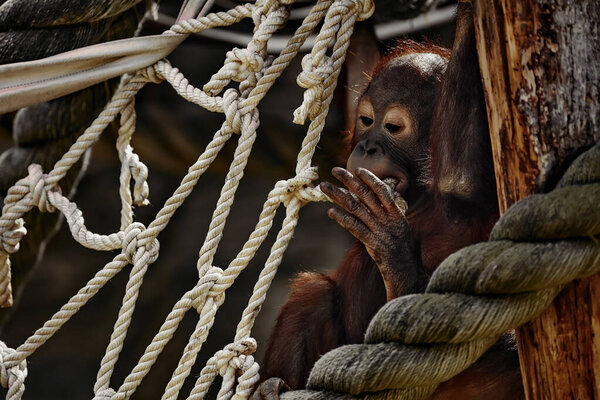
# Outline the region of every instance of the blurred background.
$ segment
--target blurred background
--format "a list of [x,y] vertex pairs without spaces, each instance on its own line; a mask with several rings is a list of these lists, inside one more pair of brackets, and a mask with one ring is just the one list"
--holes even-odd
[[[127,339],[112,379],[112,387],[117,388],[135,364],[175,303],[197,280],[196,261],[236,145],[235,139],[229,143],[199,182],[197,187],[160,236],[160,256],[147,273]],[[206,111],[180,98],[167,82],[159,85],[148,84],[136,98],[138,122],[132,145],[149,169],[150,206],[135,208],[135,219],[148,225],[222,123],[224,116]],[[300,72],[301,53],[293,62],[259,106],[261,121],[256,142],[213,265],[225,268],[239,251],[253,229],[268,193],[277,180],[293,177],[296,156],[307,127],[292,124],[293,111],[302,103],[302,91],[294,81]],[[24,399],[88,399],[94,397],[92,391],[97,371],[120,307],[130,267],[118,275],[46,344],[28,359],[29,374]],[[116,252],[97,252],[85,249],[72,239],[64,223],[46,248],[42,258],[29,277],[16,304],[3,321],[1,339],[13,348],[19,345],[48,319],[100,269],[115,256]],[[326,217],[327,204],[309,204],[302,209],[299,224],[253,330],[259,346],[256,358],[260,362],[279,307],[286,301],[290,280],[297,271],[325,271],[335,268],[352,242],[352,237]],[[88,228],[94,232],[107,234],[118,230],[120,203],[118,192],[119,165],[115,144],[118,126],[113,123],[92,150],[90,162],[73,199],[82,209]],[[225,302],[217,314],[217,319],[180,396],[185,399],[206,360],[233,339],[236,327],[283,218],[284,208],[280,207],[272,233],[248,267],[227,292]],[[216,34],[194,35],[168,57],[172,64],[181,70],[194,86],[201,87],[222,65],[226,53],[233,46],[242,46],[252,32],[249,23]],[[395,20],[393,12],[378,12],[375,21],[381,50],[391,47],[397,38],[429,39],[449,47],[453,38],[452,1],[439,4],[431,14],[410,19]],[[344,164],[343,133],[346,128],[344,109],[345,98],[358,95],[343,73],[313,163],[319,167],[321,179],[330,180],[329,172],[333,166]],[[190,310],[158,362],[132,398],[137,399],[159,399],[197,320],[197,315]],[[167,28],[178,14],[181,0],[162,0],[159,19],[145,24],[141,34],[156,34]],[[15,113],[0,116],[0,153],[13,145],[11,126]],[[279,34],[273,50],[298,27],[300,20],[295,19]],[[295,18],[303,17],[309,1],[294,7]],[[231,0],[218,0],[214,9],[226,9],[236,4]]]

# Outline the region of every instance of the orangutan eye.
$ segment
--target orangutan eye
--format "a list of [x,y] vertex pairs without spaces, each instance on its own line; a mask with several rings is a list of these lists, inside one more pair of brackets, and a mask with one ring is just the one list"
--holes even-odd
[[401,126],[395,124],[387,123],[386,125],[385,123],[385,128],[391,133],[396,133],[400,131],[401,130]]
[[363,125],[367,127],[372,125],[373,123],[373,119],[370,118],[365,116],[360,116],[360,119]]
[[383,128],[387,133],[396,137],[402,136],[403,137],[414,136],[414,131],[411,117],[411,113],[404,105],[398,104],[394,104],[388,108],[383,119]]

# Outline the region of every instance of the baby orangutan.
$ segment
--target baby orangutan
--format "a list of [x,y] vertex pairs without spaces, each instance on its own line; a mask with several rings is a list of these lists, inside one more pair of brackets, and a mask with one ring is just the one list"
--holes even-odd
[[[370,320],[385,302],[399,296],[423,291],[430,275],[444,258],[460,248],[486,239],[498,215],[494,175],[483,93],[476,52],[470,4],[460,2],[458,12],[456,36],[451,59],[448,50],[429,44],[401,43],[396,51],[380,62],[358,105],[356,122],[351,141],[351,153],[344,168],[334,168],[333,174],[346,188],[341,188],[329,183],[321,183],[321,189],[337,204],[327,214],[357,239],[338,269],[328,274],[302,273],[293,282],[288,301],[282,308],[270,338],[261,376],[264,381],[257,389],[253,398],[277,399],[281,390],[304,388],[312,365],[325,352],[344,344],[361,343]],[[524,398],[516,351],[505,339],[496,345],[470,368],[439,387],[432,399],[472,399],[492,400]]]

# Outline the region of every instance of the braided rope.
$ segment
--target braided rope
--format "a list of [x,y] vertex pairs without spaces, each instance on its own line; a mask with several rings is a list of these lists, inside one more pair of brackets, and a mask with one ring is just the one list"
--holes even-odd
[[574,279],[584,278],[600,271],[600,202],[600,143],[575,160],[552,193],[529,196],[513,205],[501,218],[492,231],[490,241],[467,247],[449,256],[434,273],[425,293],[400,297],[387,303],[372,320],[366,334],[365,344],[343,346],[328,353],[318,360],[310,374],[307,390],[283,393],[282,399],[358,398],[381,399],[423,399],[428,397],[438,385],[466,369],[498,339],[501,334],[534,318],[548,306],[565,285]]
[[[14,351],[0,342],[0,383],[9,389],[9,399],[20,399],[24,390],[27,358],[48,340],[112,278],[128,264],[132,265],[122,304],[94,386],[95,399],[127,399],[134,393],[176,331],[185,314],[193,307],[199,315],[197,324],[161,399],[176,399],[214,322],[215,315],[225,298],[225,292],[248,264],[268,235],[280,203],[286,207],[286,216],[236,331],[235,340],[208,360],[188,398],[199,399],[205,396],[217,375],[224,377],[217,399],[246,399],[258,379],[258,365],[252,356],[257,344],[250,335],[257,315],[295,229],[300,208],[309,201],[323,201],[328,199],[311,184],[319,177],[315,168],[311,166],[311,159],[319,139],[356,20],[369,17],[374,10],[371,0],[319,0],[279,56],[272,60],[266,53],[268,39],[288,20],[290,0],[259,0],[254,4],[245,4],[228,11],[182,22],[172,27],[163,35],[185,35],[219,26],[228,26],[251,16],[256,26],[252,40],[245,49],[234,49],[228,53],[223,66],[201,90],[192,86],[184,76],[165,59],[130,75],[123,76],[119,88],[102,112],[46,175],[38,165],[30,165],[29,175],[16,183],[8,192],[0,219],[0,285],[3,295],[10,294],[10,254],[18,251],[19,241],[26,233],[21,217],[35,206],[45,212],[59,211],[64,214],[73,237],[84,246],[97,250],[122,250],[49,320]],[[159,255],[158,235],[183,203],[225,144],[235,133],[240,135],[234,156],[197,261],[199,281],[176,303],[137,364],[118,389],[111,388],[111,378],[125,340],[145,273]],[[323,19],[323,26],[318,36],[310,63],[303,61],[303,78],[299,82],[309,81],[318,70],[318,83],[305,86],[310,93],[301,105],[311,122],[298,157],[295,177],[277,183],[268,195],[256,227],[239,253],[224,270],[212,265],[240,181],[252,149],[259,123],[258,104],[299,51],[300,47]],[[130,145],[136,121],[134,96],[149,82],[158,83],[167,80],[180,96],[208,110],[225,114],[225,121],[148,227],[134,221],[133,207],[146,205],[149,191],[147,180],[148,170]],[[60,192],[58,184],[67,172],[96,141],[104,129],[119,113],[122,119],[116,146],[122,166],[120,177],[121,218],[120,231],[106,235],[95,234],[86,228],[82,212]],[[239,82],[239,89],[230,88],[222,91],[233,82]],[[331,44],[334,48],[328,57],[327,50]]]

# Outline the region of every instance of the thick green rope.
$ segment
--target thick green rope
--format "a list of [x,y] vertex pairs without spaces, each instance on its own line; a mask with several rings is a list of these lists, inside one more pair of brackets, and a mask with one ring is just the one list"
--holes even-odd
[[574,161],[553,192],[534,195],[519,201],[503,215],[492,231],[490,241],[467,247],[449,256],[434,273],[425,293],[401,297],[387,303],[374,317],[366,333],[365,344],[343,346],[324,355],[315,365],[310,375],[307,390],[283,393],[281,399],[423,399],[432,394],[438,384],[460,373],[475,361],[505,332],[533,319],[546,308],[565,285],[574,279],[588,277],[600,270],[600,143]]

